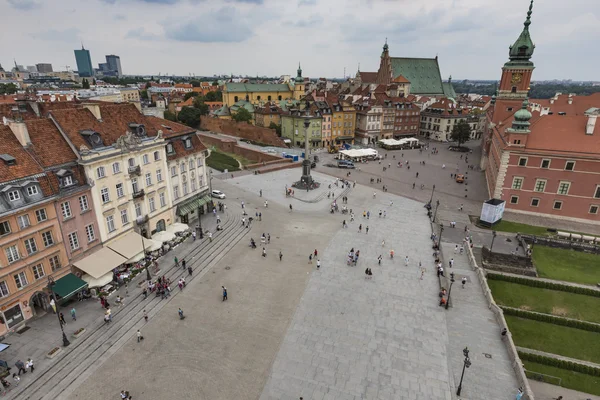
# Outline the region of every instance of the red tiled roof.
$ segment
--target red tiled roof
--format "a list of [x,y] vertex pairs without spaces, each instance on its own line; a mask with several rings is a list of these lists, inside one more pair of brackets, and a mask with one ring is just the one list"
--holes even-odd
[[77,157],[56,127],[54,123],[49,119],[40,118],[36,120],[27,121],[26,124],[32,144],[32,148],[39,162],[46,168],[76,161]]
[[196,130],[195,129],[179,123],[167,120],[152,116],[146,116],[146,127],[152,126],[155,131],[162,130],[163,134],[163,137],[168,138],[185,134],[195,134]]
[[179,83],[174,85],[175,88],[191,88],[193,87],[192,84],[184,83]]
[[359,72],[359,73],[362,83],[374,83],[376,82],[378,73],[376,72],[361,72],[363,71]]
[[[0,103],[0,122],[4,116],[9,119],[14,119],[18,116],[23,120],[28,120],[38,118],[29,104],[25,103],[20,103],[25,105],[26,111],[20,111],[21,109],[15,101],[11,103]],[[14,108],[17,110],[13,111],[13,109]]]
[[[588,117],[583,115],[558,115],[558,114],[539,116],[539,112],[534,112],[534,117],[532,117],[529,136],[527,141],[526,148],[531,149],[546,150],[559,152],[578,153],[587,154],[592,153],[600,156],[600,123],[597,122],[593,135],[585,135]],[[505,128],[511,127],[508,123]]]
[[198,153],[202,151],[207,150],[207,147],[203,144],[195,133],[189,136],[192,143],[192,148],[186,149],[182,140],[172,140],[171,142],[173,145],[174,153],[167,156],[169,160],[181,158],[193,154]]
[[37,174],[42,173],[43,169],[39,166],[32,156],[23,148],[9,127],[2,124],[0,124],[0,154],[8,154],[16,159],[16,164],[11,166],[7,165],[4,161],[0,160],[0,182],[6,182],[27,177]]
[[410,81],[402,75],[400,75],[395,78],[394,78],[393,82],[400,83],[410,83]]

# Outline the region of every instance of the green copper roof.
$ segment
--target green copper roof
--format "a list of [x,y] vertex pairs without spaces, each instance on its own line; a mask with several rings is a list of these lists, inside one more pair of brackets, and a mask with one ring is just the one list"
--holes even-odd
[[232,112],[237,112],[240,108],[244,108],[251,113],[254,113],[254,108],[253,104],[249,102],[244,100],[240,100],[232,105],[230,108],[231,113]]
[[225,106],[223,106],[217,110],[215,110],[213,114],[219,116],[229,116],[230,114],[229,109]]
[[397,58],[390,58],[394,77],[402,75],[409,80],[411,85],[410,94],[431,95],[441,95],[445,94],[439,69],[437,59],[415,58]]
[[302,77],[302,70],[300,64],[300,62],[298,67],[297,74],[295,81],[297,83],[303,83],[304,81],[304,79]]
[[533,0],[531,1],[525,22],[523,30],[518,38],[512,46],[510,46],[509,55],[510,60],[513,61],[519,60],[522,61],[529,61],[533,54],[535,46],[530,36],[529,30],[529,26],[531,23],[531,17],[533,4]]
[[226,83],[226,91],[231,93],[236,92],[244,93],[259,92],[290,92],[292,91],[287,84],[260,84],[238,83]]
[[443,92],[444,90],[444,95],[449,98],[455,99],[456,97],[456,93],[451,82],[442,82]]
[[522,108],[514,114],[514,120],[511,129],[513,131],[528,131],[530,124],[529,120],[531,119],[532,115],[528,108],[529,103],[527,97],[522,104]]

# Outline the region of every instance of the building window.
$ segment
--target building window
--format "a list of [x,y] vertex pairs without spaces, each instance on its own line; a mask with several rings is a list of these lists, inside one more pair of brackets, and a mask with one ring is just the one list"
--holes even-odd
[[23,214],[25,215],[22,215],[17,218],[18,224],[20,229],[22,229],[26,228],[30,226],[30,222],[29,215],[27,214]]
[[166,206],[166,201],[165,194],[164,192],[159,194],[159,200],[161,208]]
[[8,221],[4,221],[0,223],[0,236],[5,235],[11,233],[10,224]]
[[518,163],[519,166],[526,166],[527,164],[527,157],[520,157]]
[[137,178],[133,178],[131,181],[132,185],[132,190],[134,194],[138,192],[139,191],[139,187],[138,183]]
[[24,271],[14,275],[14,279],[17,287],[19,290],[29,284],[28,283],[26,275]]
[[112,164],[113,173],[116,174],[117,174],[121,172],[120,167],[120,163],[116,162]]
[[45,209],[38,209],[40,210],[36,210],[36,218],[38,223],[43,222],[43,221],[47,220],[47,215]]
[[151,186],[152,184],[152,177],[151,173],[146,173],[145,178],[146,186]]
[[536,182],[535,186],[534,191],[539,192],[544,192],[546,184],[546,180],[541,179],[537,179]]
[[188,186],[187,182],[183,182],[183,194],[184,196],[188,194]]
[[117,197],[120,198],[124,196],[124,187],[122,183],[119,183],[116,185],[116,189]]
[[65,219],[69,218],[73,215],[72,214],[69,202],[62,202],[61,205],[62,214],[64,218]]
[[138,218],[142,216],[142,214],[141,203],[136,203],[135,206],[135,210],[136,218]]
[[127,209],[124,209],[120,211],[121,218],[122,224],[123,225],[125,225],[129,223],[128,213]]
[[594,198],[600,198],[600,185],[597,185],[594,193]]
[[524,178],[520,177],[514,177],[513,180],[512,185],[512,189],[515,189],[520,190],[522,187],[522,183],[523,185]]
[[157,182],[162,182],[162,173],[161,169],[158,169],[156,172],[156,176]]
[[177,185],[176,186],[175,185],[173,189],[174,191],[174,198],[177,199],[179,198],[179,189]]
[[538,207],[540,202],[541,201],[537,198],[532,198],[531,202],[531,206],[534,207]]
[[101,191],[101,199],[103,203],[108,203],[110,200],[109,192],[108,188],[102,188]]
[[149,208],[150,212],[154,212],[156,210],[155,206],[155,202],[154,197],[150,197],[149,200]]
[[519,197],[517,196],[511,196],[510,201],[511,204],[518,204],[518,201]]
[[131,167],[135,167],[135,159],[133,158],[129,158],[128,161],[128,166]]
[[0,298],[2,298],[7,296],[10,294],[6,283],[5,281],[1,281],[0,284]]
[[98,167],[96,171],[97,178],[100,179],[105,177],[105,171],[104,167]]
[[44,267],[43,269],[43,264],[40,263],[40,264],[33,266],[32,269],[35,280],[39,280],[41,278],[45,276]]
[[9,200],[12,201],[16,201],[20,199],[20,195],[19,191],[15,190],[8,193]]
[[181,173],[186,172],[186,167],[184,162],[182,162],[180,166],[180,171]]
[[598,214],[598,212],[599,206],[597,205],[591,205],[589,209],[589,213],[592,214]]
[[79,201],[80,207],[82,213],[85,211],[89,210],[89,206],[87,196],[85,195],[79,197]]
[[143,164],[145,165],[149,163],[149,158],[147,154],[144,154],[143,157]]
[[5,250],[6,256],[9,263],[9,264],[14,262],[20,259],[20,255],[18,249],[16,245],[12,245],[14,246],[7,247]]
[[52,271],[56,271],[58,269],[62,267],[59,256],[54,256],[49,259],[50,266],[51,264],[51,269]]
[[107,228],[109,233],[115,231],[114,219],[112,215],[106,217]]
[[46,231],[48,232],[43,232],[41,236],[42,236],[43,242],[45,247],[48,247],[53,245],[54,243],[52,233],[51,231]]
[[177,175],[177,171],[176,166],[172,166],[171,169],[171,173],[172,177],[176,176]]
[[188,138],[188,139],[185,140],[185,148],[188,149],[192,147],[191,141],[192,140]]
[[38,190],[37,186],[31,186],[27,187],[27,192],[28,196],[32,196],[38,194]]
[[95,233],[93,224],[90,224],[85,227],[86,234],[88,242],[91,242],[95,240]]
[[567,161],[565,165],[565,170],[569,171],[573,171],[574,170],[575,162],[573,161]]
[[553,209],[558,210],[560,210],[562,207],[563,202],[561,201],[554,201],[553,205]]
[[561,181],[559,184],[559,185],[557,193],[561,195],[567,195],[569,191],[571,182],[565,182]]
[[189,161],[189,169],[190,171],[194,169],[194,161],[195,160],[191,159]]
[[549,159],[543,159],[541,163],[541,168],[546,169],[550,167],[550,164],[551,160]]
[[167,152],[168,154],[172,154],[174,151],[172,143],[168,143],[170,144],[167,144]]
[[196,180],[194,177],[191,181],[191,186],[192,192],[193,192],[197,190]]
[[154,161],[159,161],[160,159],[160,153],[159,151],[155,151],[153,154]]
[[34,238],[30,238],[24,240],[25,247],[28,254],[29,255],[36,253],[38,251],[36,243]]
[[79,244],[77,232],[73,232],[69,234],[68,235],[69,244],[71,249],[72,250],[76,250],[79,248]]
[[62,178],[61,181],[63,187],[67,187],[73,185],[73,180],[72,176],[69,175]]

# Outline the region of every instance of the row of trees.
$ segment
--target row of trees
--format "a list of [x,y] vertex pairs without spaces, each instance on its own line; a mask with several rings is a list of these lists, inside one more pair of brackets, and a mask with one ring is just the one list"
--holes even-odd
[[[557,93],[572,93],[578,95],[588,95],[593,93],[600,92],[600,86],[582,85],[576,85],[543,83],[543,84],[532,83],[529,95],[530,98],[545,99],[553,97]],[[497,88],[497,84],[481,85],[476,85],[463,80],[462,82],[452,82],[456,93],[461,94],[472,93],[491,96],[495,94]]]
[[2,95],[13,94],[17,92],[18,88],[14,83],[9,83],[5,84],[0,84],[0,95]]

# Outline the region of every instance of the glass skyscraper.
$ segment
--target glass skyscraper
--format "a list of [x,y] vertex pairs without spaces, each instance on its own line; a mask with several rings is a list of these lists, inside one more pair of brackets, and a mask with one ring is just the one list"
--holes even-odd
[[89,50],[87,50],[82,46],[82,50],[74,50],[77,65],[78,73],[80,77],[92,77],[94,74],[94,70],[93,70],[91,58]]

